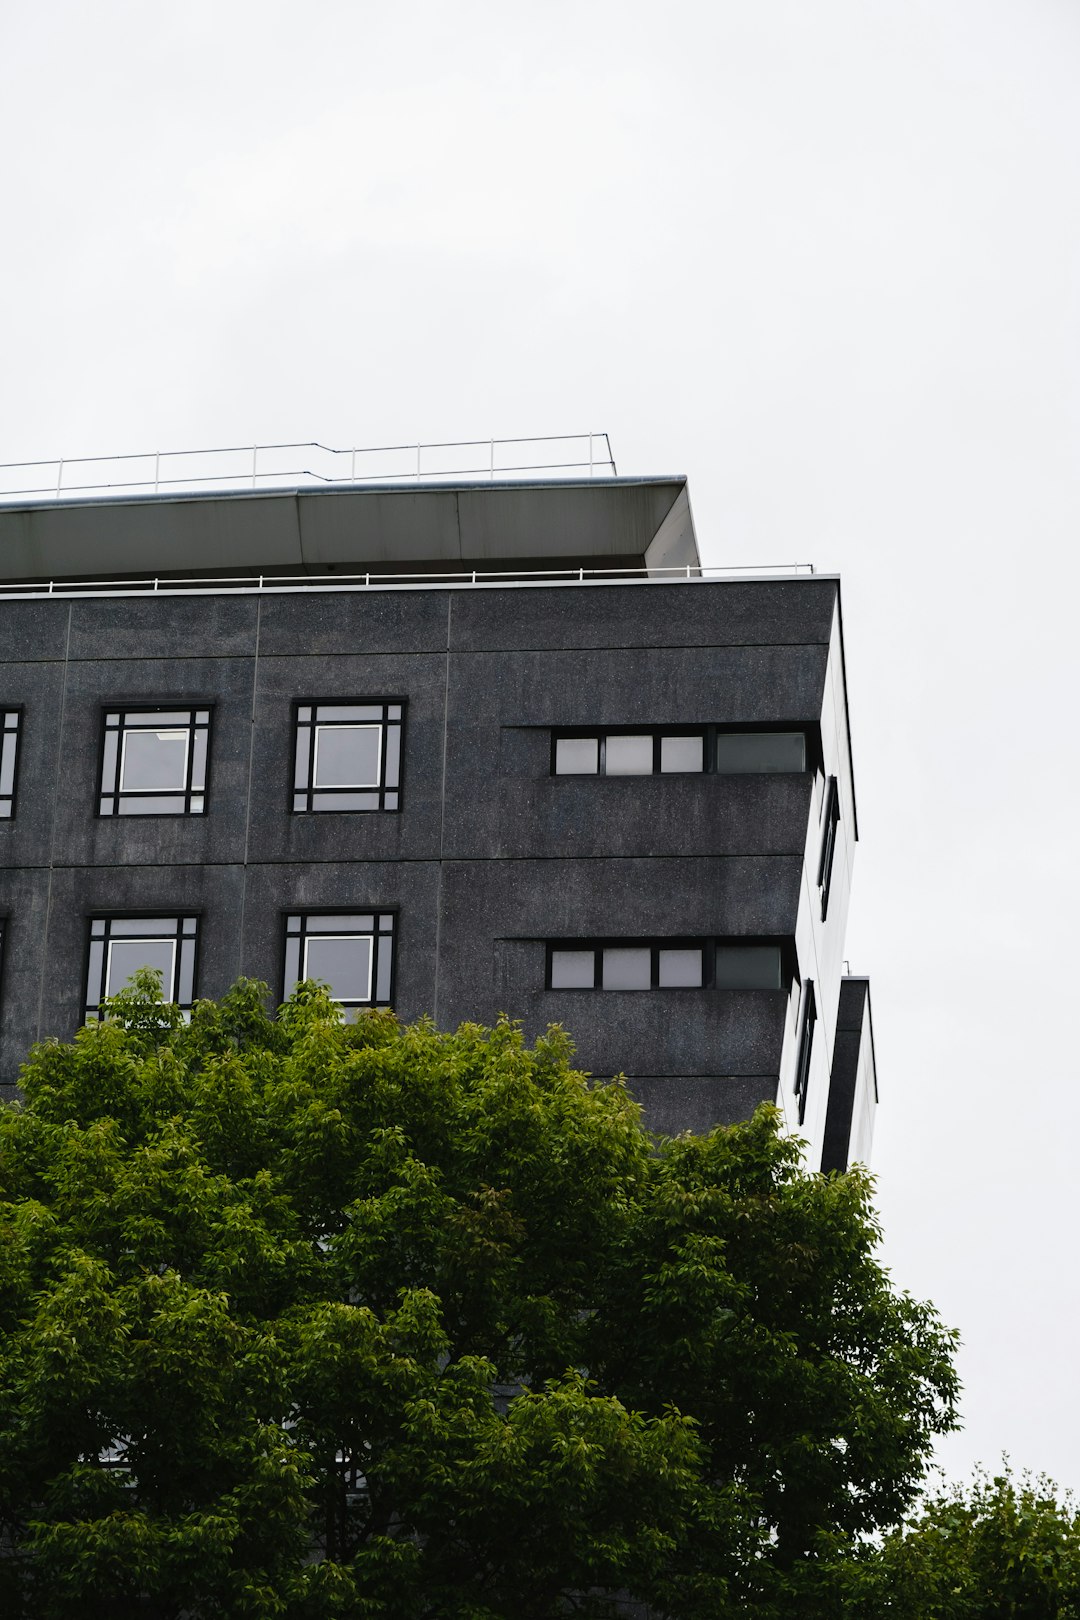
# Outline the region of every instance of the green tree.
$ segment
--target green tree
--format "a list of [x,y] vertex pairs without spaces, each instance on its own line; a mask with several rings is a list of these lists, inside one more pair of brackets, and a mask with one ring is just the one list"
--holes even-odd
[[844,1551],[900,1515],[916,1490],[933,1437],[953,1422],[952,1340],[930,1309],[894,1292],[874,1257],[877,1235],[865,1176],[808,1176],[768,1108],[745,1125],[665,1142],[649,1137],[621,1084],[592,1084],[570,1067],[570,1041],[557,1029],[528,1049],[514,1024],[446,1033],[375,1011],[348,1025],[322,989],[304,984],[273,1020],[250,982],[183,1021],[144,974],[72,1043],[39,1046],[23,1071],[25,1101],[0,1113],[0,1613],[12,1620],[134,1615],[364,1620],[535,1620],[611,1614],[628,1596],[675,1620],[831,1612]]
[[1080,1620],[1080,1513],[1073,1498],[1044,1476],[1014,1475],[1007,1466],[993,1477],[980,1470],[968,1487],[957,1485],[926,1497],[911,1520],[893,1531],[853,1569],[851,1613],[869,1620]]

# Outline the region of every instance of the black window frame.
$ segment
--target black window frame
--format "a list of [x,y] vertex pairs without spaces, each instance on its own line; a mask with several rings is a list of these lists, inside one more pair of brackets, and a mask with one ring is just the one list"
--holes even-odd
[[[549,775],[560,780],[639,780],[651,777],[677,777],[767,775],[805,775],[822,771],[822,753],[819,727],[809,722],[759,722],[715,723],[708,724],[571,726],[553,728],[550,735]],[[805,744],[805,766],[801,772],[746,771],[731,772],[718,770],[716,741],[720,736],[801,734]],[[609,778],[606,768],[606,745],[608,737],[649,736],[653,742],[653,766],[650,772],[618,772]],[[662,740],[666,737],[701,737],[703,761],[701,770],[663,771],[660,764]],[[560,741],[596,739],[598,744],[598,762],[596,771],[578,772],[560,772],[557,768],[557,746]]]
[[[213,704],[186,699],[172,704],[109,704],[103,709],[96,815],[103,819],[127,820],[134,817],[201,816],[206,815],[210,787]],[[160,716],[187,716],[186,720],[170,720],[163,729],[188,731],[185,785],[183,789],[125,789],[122,784],[125,733],[155,729],[144,722]],[[201,787],[194,786],[196,741],[201,734],[205,742],[203,780]],[[121,803],[132,806],[149,799],[170,799],[176,802],[172,809],[120,809]],[[115,735],[111,764],[109,741]]]
[[[293,762],[288,802],[290,813],[299,815],[401,813],[404,787],[404,734],[408,701],[404,697],[330,698],[301,698],[293,702]],[[318,731],[321,726],[375,725],[380,728],[379,758],[381,778],[376,786],[321,787],[314,781]],[[320,710],[348,710],[380,710],[378,716],[358,714],[350,718],[319,718]],[[315,799],[356,797],[369,796],[377,801],[371,804],[315,803]]]
[[817,1020],[816,998],[813,980],[808,978],[804,983],[799,1018],[799,1041],[796,1060],[794,1094],[798,1104],[798,1122],[801,1127],[805,1120],[815,1025]]
[[[124,987],[109,990],[110,943],[115,939],[142,940],[153,942],[169,941],[175,944],[171,985],[162,984],[164,1000],[189,1015],[196,999],[201,923],[201,914],[189,911],[172,913],[163,908],[152,912],[95,914],[88,918],[83,1022],[100,1021],[102,1004]],[[190,993],[186,998],[180,995],[185,975],[190,983]],[[174,927],[150,930],[148,924],[171,922]],[[132,932],[120,932],[116,925],[133,928]],[[140,932],[135,925],[145,925]]]
[[3,768],[10,754],[11,760],[11,789],[9,793],[0,791],[0,820],[13,820],[15,816],[19,782],[19,770],[22,750],[23,708],[19,705],[5,705],[0,711],[0,782],[2,782]]
[[[368,908],[292,908],[282,914],[282,1001],[287,1000],[306,976],[300,970],[305,964],[305,941],[312,936],[370,938],[372,942],[370,979],[372,993],[369,999],[341,999],[334,997],[346,1012],[393,1006],[397,966],[396,958],[399,916],[395,907],[373,906]],[[371,927],[354,926],[350,928],[340,926],[346,919],[370,917]],[[312,928],[308,924],[314,919],[323,919],[338,927]],[[296,943],[296,977],[291,977],[291,946]],[[385,978],[385,994],[380,993]]]
[[823,833],[817,880],[821,899],[821,921],[825,921],[827,917],[840,816],[838,781],[836,776],[830,775],[827,779],[823,807]]

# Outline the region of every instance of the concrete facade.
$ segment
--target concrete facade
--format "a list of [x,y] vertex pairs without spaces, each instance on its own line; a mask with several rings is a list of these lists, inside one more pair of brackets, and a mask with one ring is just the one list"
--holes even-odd
[[[838,581],[821,575],[739,581],[700,578],[684,481],[651,485],[616,533],[603,484],[562,488],[558,499],[571,539],[549,538],[546,567],[606,554],[614,570],[673,555],[686,576],[329,586],[176,586],[129,596],[64,588],[0,594],[0,708],[21,711],[15,814],[0,823],[0,1080],[9,1089],[33,1040],[73,1035],[85,1006],[90,918],[197,916],[197,994],[218,997],[242,974],[284,989],[284,919],[291,913],[383,912],[394,915],[393,1006],[406,1021],[428,1012],[442,1025],[512,1013],[531,1035],[558,1021],[574,1034],[582,1067],[602,1076],[623,1072],[654,1127],[670,1132],[744,1117],[759,1100],[778,1100],[813,1164],[847,1164],[847,1141],[829,1090],[838,1084],[838,1013],[846,1044],[855,1014],[843,976],[843,941],[856,831]],[[404,711],[400,808],[298,815],[291,802],[298,703],[399,702]],[[205,815],[98,815],[104,713],[141,707],[209,709],[211,717]],[[580,776],[553,773],[553,737],[593,732],[700,730],[709,764],[716,730],[798,731],[807,738],[805,770]],[[230,497],[213,502],[82,503],[0,521],[74,556],[94,575],[95,535],[114,537],[107,565],[143,576],[162,511],[171,537],[227,520]],[[707,972],[700,988],[551,989],[550,949],[636,942],[701,944]],[[713,942],[777,945],[784,967],[779,988],[724,988],[711,980]],[[861,1000],[854,1061],[862,1087],[847,1114],[848,1138],[868,1155],[875,1089],[866,997]],[[354,572],[379,551],[378,511],[398,533],[416,492],[381,490],[347,562]],[[298,503],[289,494],[250,501],[235,524],[254,567],[260,521],[287,528]],[[492,565],[501,517],[535,491],[467,492]],[[523,549],[501,557],[506,569],[537,560],[543,526],[535,510],[516,521]],[[324,530],[345,535],[349,492],[321,494]],[[26,545],[2,567],[8,579],[34,577]],[[414,536],[411,565],[442,563]],[[817,1014],[806,1064],[807,985]],[[832,834],[831,870],[823,907],[822,853]],[[587,540],[593,507],[604,542]]]

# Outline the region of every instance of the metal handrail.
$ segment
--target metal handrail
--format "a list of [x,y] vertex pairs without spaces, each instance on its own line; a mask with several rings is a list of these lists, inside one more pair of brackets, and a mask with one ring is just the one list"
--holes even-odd
[[244,593],[384,589],[511,586],[517,585],[617,583],[699,583],[717,579],[769,578],[814,575],[813,563],[793,563],[749,567],[686,565],[653,568],[565,569],[536,571],[476,570],[439,573],[201,576],[105,581],[35,581],[0,585],[0,600],[33,597],[68,597],[173,594],[212,594],[219,591]]
[[[0,496],[60,499],[65,496],[121,490],[154,492],[211,485],[257,489],[309,480],[316,485],[352,483],[437,481],[473,477],[494,478],[525,473],[588,472],[588,477],[617,475],[607,432],[542,436],[337,448],[316,441],[149,452],[0,463]],[[509,446],[579,445],[580,449],[562,460],[503,460]],[[266,458],[312,451],[332,460],[321,470],[313,466],[266,466]],[[69,481],[72,468],[110,467],[130,475],[94,481]],[[184,458],[204,466],[216,461],[214,471],[189,470],[171,477],[163,466]],[[50,481],[25,484],[13,481],[42,467],[56,470]],[[375,458],[408,457],[411,464],[380,471]],[[223,458],[245,457],[245,464],[232,470],[222,470]],[[483,451],[483,455],[453,458],[447,451]],[[446,465],[455,458],[470,465]]]

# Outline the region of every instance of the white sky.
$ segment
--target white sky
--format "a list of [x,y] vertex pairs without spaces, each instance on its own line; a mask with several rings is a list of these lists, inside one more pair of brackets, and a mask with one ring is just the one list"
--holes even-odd
[[874,1160],[894,1277],[963,1330],[966,1433],[941,1448],[950,1473],[1001,1453],[1080,1486],[1074,1164],[1080,1125],[1072,949],[1079,919],[1075,702],[1080,400],[1080,9],[1073,0],[741,0],[505,5],[190,0],[183,6],[9,2],[0,13],[0,460],[311,438],[342,445],[606,429],[623,473],[688,472],[705,561],[743,564],[805,560],[842,573],[861,835],[848,956],[872,977],[882,1099]]

